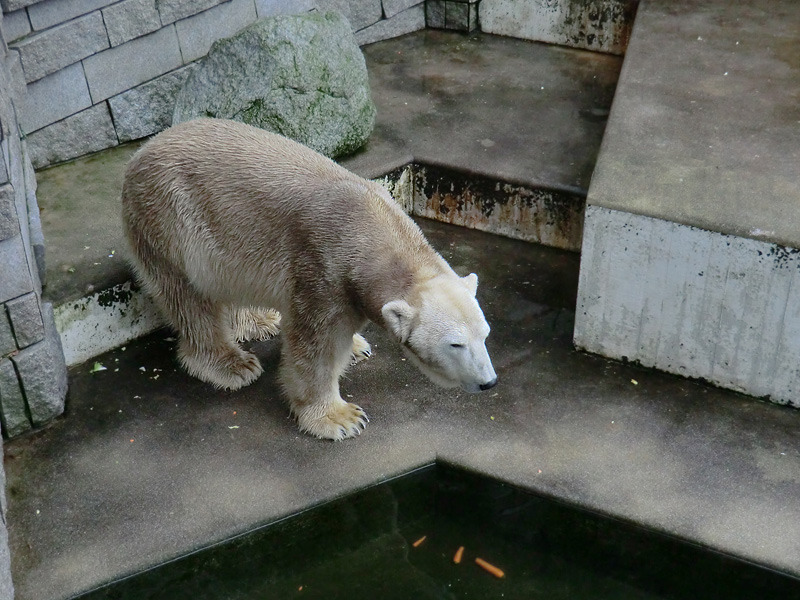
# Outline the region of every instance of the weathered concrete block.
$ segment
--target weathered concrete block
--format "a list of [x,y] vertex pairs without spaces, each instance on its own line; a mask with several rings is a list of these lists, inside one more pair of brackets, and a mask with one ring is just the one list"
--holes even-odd
[[398,36],[425,28],[425,9],[423,4],[419,4],[398,14],[391,18],[380,21],[375,24],[355,33],[355,37],[358,44],[363,45]]
[[480,4],[480,18],[481,28],[484,32],[617,54],[624,54],[626,48],[638,2],[634,0],[595,0],[589,1],[541,0],[482,0]]
[[116,46],[135,38],[157,30],[162,27],[160,17],[156,5],[156,0],[124,0],[124,1],[104,9],[102,13],[108,34],[110,43],[112,47]]
[[21,144],[23,155],[23,164],[28,220],[29,243],[38,272],[34,282],[37,293],[41,296],[41,288],[45,280],[46,271],[44,237],[42,228],[40,212],[36,195],[37,189],[37,182],[34,170],[27,147],[27,143],[23,140]]
[[364,57],[356,44],[348,22],[340,13],[330,12],[262,19],[233,37],[215,43],[207,57],[188,78],[176,101],[173,124],[200,116],[214,116],[234,119],[285,135],[329,156],[340,156],[356,150],[365,143],[374,126],[375,108],[371,99]]
[[13,45],[20,53],[26,83],[34,81],[109,47],[108,38],[100,11],[85,16],[30,36]]
[[155,32],[86,58],[83,62],[92,100],[95,104],[183,65],[177,35],[174,27],[165,27]]
[[399,13],[419,4],[423,4],[424,0],[382,0],[382,4],[384,16],[388,19]]
[[445,16],[446,18],[446,4],[445,0],[426,0],[426,24],[428,28],[444,29],[446,26]]
[[101,103],[68,118],[39,130],[27,137],[27,143],[34,168],[40,168],[96,151],[117,145],[118,141],[106,103]]
[[11,184],[7,183],[0,186],[0,241],[14,237],[20,234],[19,226],[15,204],[15,191]]
[[195,63],[169,73],[109,99],[109,103],[118,138],[121,143],[138,139],[157,133],[169,127],[172,123],[172,115],[177,94],[196,65]]
[[8,145],[7,140],[0,140],[0,185],[4,184],[9,182],[9,163],[8,158],[6,154],[7,147]]
[[18,349],[22,349],[41,341],[44,337],[44,328],[42,320],[42,314],[39,305],[39,300],[36,294],[32,292],[21,297],[8,301],[6,306]]
[[158,7],[162,24],[166,26],[178,20],[194,15],[223,2],[224,0],[159,0]]
[[41,0],[0,0],[0,7],[4,13],[11,12],[24,8],[33,4]]
[[34,30],[43,30],[68,21],[108,5],[119,0],[36,0],[27,10]]
[[382,8],[380,0],[317,0],[318,6],[321,10],[334,10],[340,12],[346,17],[350,24],[353,32],[358,31],[376,23],[382,19]]
[[17,350],[16,344],[7,313],[4,307],[0,304],[0,358],[4,358]]
[[83,110],[92,104],[83,68],[80,63],[76,63],[32,83],[28,85],[27,101],[21,106],[20,125],[25,133],[30,133]]
[[255,6],[252,0],[232,0],[191,17],[180,21],[175,25],[184,62],[190,62],[205,56],[214,42],[220,39],[231,36],[256,20]]
[[311,10],[317,7],[317,0],[295,0],[291,2],[286,2],[286,0],[256,0],[255,3],[258,18],[288,14],[300,14]]
[[15,41],[29,34],[32,30],[28,15],[26,10],[17,10],[17,11],[3,15],[2,22],[2,29],[3,35],[7,43]]
[[13,437],[31,429],[32,425],[29,419],[25,402],[15,368],[10,359],[0,360],[0,415],[2,419],[3,433],[5,437]]
[[45,336],[44,340],[23,350],[11,358],[19,374],[33,425],[40,426],[63,413],[68,384],[66,367],[59,334],[55,327],[52,305],[46,303],[41,306],[45,329]]
[[0,302],[4,302],[35,290],[33,284],[22,237],[17,236],[0,242]]

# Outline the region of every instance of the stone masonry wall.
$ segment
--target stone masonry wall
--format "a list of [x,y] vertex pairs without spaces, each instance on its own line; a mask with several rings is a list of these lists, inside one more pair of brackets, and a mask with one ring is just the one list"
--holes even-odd
[[19,108],[20,129],[25,133],[32,163],[39,168],[156,133],[170,125],[174,97],[198,59],[203,58],[214,41],[229,36],[258,19],[270,15],[332,9],[339,10],[349,19],[360,45],[422,29],[425,25],[424,0],[0,0],[4,15],[0,26],[9,45],[9,61],[25,87],[27,102]]

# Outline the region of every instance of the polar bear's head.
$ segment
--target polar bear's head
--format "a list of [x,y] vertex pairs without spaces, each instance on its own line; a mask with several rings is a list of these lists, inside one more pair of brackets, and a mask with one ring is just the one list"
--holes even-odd
[[388,330],[395,335],[414,364],[435,383],[444,387],[460,387],[469,392],[477,392],[491,388],[496,384],[497,378],[485,345],[490,329],[475,297],[478,281],[475,273],[462,278],[452,274],[443,274],[415,287],[407,300],[396,300],[389,302],[382,307],[382,314]]

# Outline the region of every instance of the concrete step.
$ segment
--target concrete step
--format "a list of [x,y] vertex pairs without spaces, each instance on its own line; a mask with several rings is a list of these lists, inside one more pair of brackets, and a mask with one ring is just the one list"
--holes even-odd
[[800,213],[797,208],[800,179],[800,114],[797,109],[800,86],[800,5],[793,0],[732,3],[722,0],[681,2],[652,0],[640,5],[588,197],[575,340],[579,348],[700,379],[745,393],[800,407],[800,297],[796,292],[800,262]]
[[[451,32],[427,30],[364,47],[372,93],[379,112],[374,133],[363,151],[343,161],[345,167],[367,178],[381,178],[410,213],[572,250],[580,249],[585,198],[621,64],[620,57],[477,33],[466,35]],[[161,322],[149,301],[130,286],[119,219],[119,197],[125,164],[140,144],[135,142],[39,172],[39,200],[47,246],[47,299],[53,302],[68,364],[77,364],[159,327]]]

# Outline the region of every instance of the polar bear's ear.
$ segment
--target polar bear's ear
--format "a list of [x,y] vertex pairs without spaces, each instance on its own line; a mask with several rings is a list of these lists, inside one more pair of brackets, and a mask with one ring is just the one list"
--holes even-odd
[[460,279],[474,297],[477,291],[478,281],[478,277],[474,272]]
[[415,309],[404,300],[396,300],[386,303],[382,308],[382,315],[389,331],[395,334],[402,344],[407,341],[411,332],[411,324],[416,312]]

